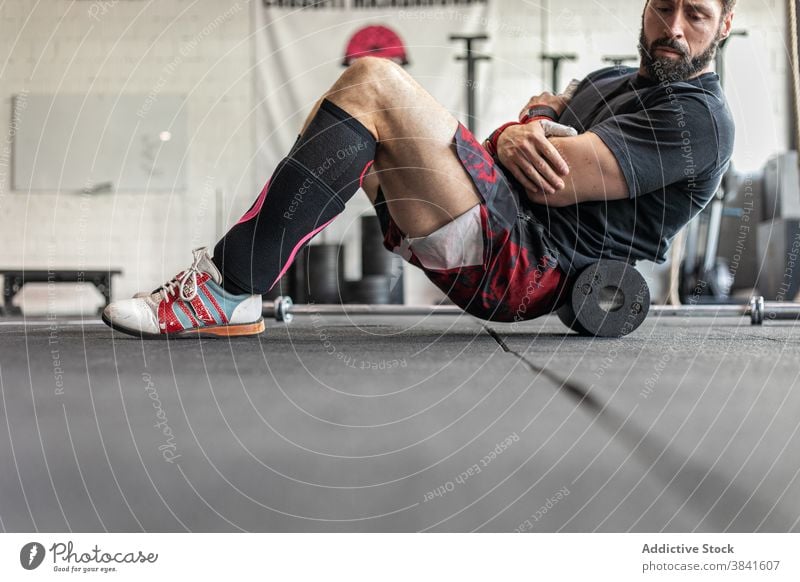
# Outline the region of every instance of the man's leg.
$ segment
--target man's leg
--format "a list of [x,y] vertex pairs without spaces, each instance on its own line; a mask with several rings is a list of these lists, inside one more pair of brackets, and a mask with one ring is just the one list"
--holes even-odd
[[[291,264],[297,252],[336,217],[364,181],[369,169],[374,166],[395,224],[410,237],[425,237],[480,203],[478,192],[454,151],[453,139],[459,123],[399,67],[382,59],[366,58],[356,61],[318,103],[289,154],[280,163],[254,204],[215,246],[213,259],[202,249],[195,249],[193,264],[151,295],[112,303],[103,312],[103,321],[121,332],[144,337],[248,336],[260,334],[264,329],[260,294],[270,289]],[[375,195],[374,176],[364,186]]]
[[[356,61],[324,96],[359,120],[379,142],[374,166],[364,179],[364,189],[374,204],[379,182],[394,222],[410,237],[426,236],[481,202],[477,190],[455,153],[453,139],[459,122],[401,67],[386,59],[364,57]],[[320,99],[306,122],[306,127],[322,100]]]
[[[368,174],[364,188],[373,203],[382,202],[377,196],[378,184],[390,213],[387,244],[425,272],[426,276],[455,303],[473,315],[485,319],[511,322],[534,318],[550,311],[559,300],[564,279],[556,258],[543,236],[544,226],[529,223],[521,216],[524,212],[520,197],[469,132],[459,127],[459,122],[400,67],[386,60],[367,59],[360,67],[343,76],[325,96],[357,118],[379,140],[373,174]],[[414,240],[405,249],[401,234]]]
[[374,192],[374,176],[378,177],[394,221],[409,237],[426,236],[479,203],[477,190],[454,152],[453,137],[459,123],[401,68],[385,59],[363,58],[355,62],[313,108],[292,151],[279,166],[268,185],[248,212],[215,246],[214,261],[223,273],[226,288],[235,292],[263,293],[273,286],[291,263],[297,251],[341,212],[345,203],[364,181],[369,163],[374,159],[374,173],[366,180],[365,189]]
[[376,140],[365,126],[331,101],[323,99],[309,122],[285,158],[279,162],[269,181],[251,207],[215,246],[213,260],[224,276],[224,289],[237,294],[261,294],[272,288],[290,266],[299,250],[344,210],[346,203],[358,189],[361,178],[375,159]]

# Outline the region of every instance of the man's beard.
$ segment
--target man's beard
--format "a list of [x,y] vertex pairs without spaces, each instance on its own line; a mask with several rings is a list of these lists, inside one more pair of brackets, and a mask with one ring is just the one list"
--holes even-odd
[[[716,36],[707,49],[700,54],[690,59],[688,58],[685,47],[673,39],[657,39],[647,48],[643,25],[642,26],[639,42],[639,51],[644,65],[650,78],[661,82],[665,81],[674,82],[687,80],[706,68],[714,57],[721,38],[721,26]],[[677,59],[669,57],[654,57],[655,49],[662,47],[676,51],[681,56]]]

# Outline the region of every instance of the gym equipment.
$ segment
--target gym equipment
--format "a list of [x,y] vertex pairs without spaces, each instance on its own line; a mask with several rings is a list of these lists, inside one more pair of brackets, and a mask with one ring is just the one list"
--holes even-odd
[[362,279],[351,283],[351,293],[348,300],[356,303],[381,304],[404,304],[403,285],[403,261],[401,257],[388,251],[383,245],[384,236],[377,215],[366,215],[361,217],[361,251]]
[[306,253],[306,257],[308,292],[309,301],[316,303],[332,303],[341,301],[340,291],[342,286],[341,282],[344,271],[344,246],[337,244],[321,244],[317,245],[310,245],[304,249]]
[[21,315],[21,310],[12,304],[14,296],[21,291],[22,287],[27,283],[46,283],[50,284],[67,282],[74,283],[93,283],[103,297],[105,304],[99,308],[100,314],[109,303],[112,293],[112,281],[114,275],[120,275],[123,271],[118,269],[102,270],[40,270],[0,268],[0,274],[3,278],[3,309],[6,315]]
[[787,219],[781,218],[773,221],[760,223],[757,227],[757,253],[763,262],[758,278],[758,289],[767,299],[781,301],[787,300],[792,301],[800,291],[800,219]]
[[[294,304],[291,297],[280,297],[274,301],[265,301],[263,315],[275,318],[277,322],[291,323],[295,316],[310,315],[343,315],[352,316],[363,315],[386,316],[454,316],[466,314],[461,308],[453,305],[419,306],[397,305],[379,305],[353,304],[349,305],[333,304]],[[765,302],[763,297],[753,297],[747,305],[696,305],[674,306],[650,306],[649,311],[652,317],[717,318],[749,317],[752,325],[761,325],[766,321],[795,321],[800,318],[800,303]]]
[[587,267],[580,272],[568,296],[567,301],[557,312],[559,319],[566,325],[580,334],[601,337],[619,337],[627,335],[639,327],[647,316],[650,306],[650,295],[649,288],[643,276],[631,265],[623,261],[601,260]]
[[[309,246],[297,253],[294,261],[286,275],[280,279],[276,286],[280,286],[281,289],[288,288],[291,296],[299,303],[307,303],[309,300],[307,279],[306,275],[307,271],[307,255]],[[283,284],[286,279],[286,285]]]
[[603,57],[603,62],[609,63],[617,67],[621,67],[627,62],[638,62],[639,58],[637,55],[608,55]]
[[579,57],[575,54],[541,54],[540,57],[542,61],[549,61],[551,64],[551,75],[552,89],[553,93],[557,93],[560,89],[561,86],[560,81],[560,69],[562,61],[577,61]]
[[467,61],[466,86],[467,118],[467,126],[471,133],[475,133],[476,105],[475,93],[476,77],[476,73],[475,62],[482,60],[491,60],[490,56],[478,54],[473,51],[473,42],[478,41],[488,40],[489,36],[482,34],[475,35],[449,35],[449,41],[457,41],[461,40],[466,42],[466,54],[454,57],[458,61]]
[[[722,182],[713,199],[707,206],[687,227],[686,254],[682,264],[680,276],[680,300],[686,303],[700,280],[710,283],[704,287],[704,296],[697,300],[705,302],[722,303],[728,301],[733,281],[729,266],[725,260],[718,257],[720,231],[726,202],[737,189],[737,176],[732,164],[723,178]],[[715,57],[715,68],[720,80],[720,84],[724,89],[725,71],[725,49],[732,36],[747,37],[747,30],[734,30],[730,36],[720,42]],[[702,238],[705,246],[700,252]]]
[[[800,304],[779,302],[766,303],[763,297],[753,297],[748,305],[685,306],[681,307],[661,306],[650,307],[650,291],[645,279],[633,265],[623,261],[602,259],[585,268],[579,273],[568,290],[567,301],[556,313],[561,322],[581,335],[616,338],[630,334],[642,324],[651,311],[663,316],[698,317],[736,317],[749,316],[753,325],[761,325],[765,320],[797,320],[800,316]],[[298,314],[341,315],[459,315],[464,313],[458,306],[379,306],[367,304],[347,305],[317,305],[295,306],[290,297],[279,297],[270,305],[265,302],[265,313],[271,312],[277,321],[290,322]],[[702,290],[703,285],[695,290],[695,299]],[[800,234],[793,240],[800,241]]]
[[366,215],[361,217],[360,223],[361,227],[361,256],[362,276],[383,275],[387,275],[391,273],[392,265],[392,257],[397,256],[390,252],[383,247],[383,241],[384,237],[377,216],[373,215]]
[[764,203],[763,216],[764,220],[783,219],[800,219],[800,173],[798,169],[798,151],[787,151],[769,159],[766,163],[764,171]]
[[274,316],[275,320],[279,322],[291,323],[296,315],[368,315],[391,316],[403,315],[412,316],[447,315],[459,315],[465,313],[462,309],[454,305],[420,306],[352,304],[347,305],[337,304],[294,304],[291,297],[279,297],[273,302],[265,301],[263,313],[266,316]]
[[391,303],[390,292],[390,280],[388,276],[382,275],[368,275],[357,281],[352,282],[350,288],[350,297],[355,303],[366,304],[386,305]]
[[686,306],[677,307],[663,306],[655,306],[650,309],[662,316],[693,317],[750,317],[751,325],[761,325],[766,321],[797,321],[800,317],[800,303],[774,301],[776,302],[765,301],[762,296],[752,297],[748,305],[730,305]]
[[760,274],[760,260],[757,250],[757,226],[762,220],[764,202],[763,189],[763,171],[746,173],[739,182],[735,192],[726,202],[720,229],[718,255],[726,260],[730,267],[730,272],[733,276],[732,291],[749,291],[757,286],[756,276]]
[[800,40],[798,37],[798,24],[800,24],[800,16],[796,0],[787,0],[787,14],[789,23],[788,40],[790,57],[789,62],[791,94],[792,97],[793,127],[790,133],[790,143],[793,149],[800,149]]

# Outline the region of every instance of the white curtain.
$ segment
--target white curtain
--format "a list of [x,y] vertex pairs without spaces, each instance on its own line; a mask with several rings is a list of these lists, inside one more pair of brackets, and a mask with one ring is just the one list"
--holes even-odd
[[[465,54],[465,43],[449,41],[450,34],[474,34],[486,32],[491,0],[467,2],[439,2],[440,6],[391,8],[355,8],[357,4],[370,4],[353,0],[335,0],[320,3],[318,8],[283,8],[264,6],[279,2],[254,2],[257,127],[256,137],[260,155],[259,167],[265,167],[265,175],[288,151],[295,139],[304,119],[319,96],[329,88],[343,71],[346,48],[354,35],[368,27],[380,26],[388,29],[369,36],[369,42],[379,42],[393,33],[402,41],[407,60],[406,70],[462,122],[466,124],[466,67],[464,61],[456,61],[455,56]],[[475,51],[489,51],[491,44],[475,43]],[[489,69],[485,63],[478,63],[480,84],[481,69]]]

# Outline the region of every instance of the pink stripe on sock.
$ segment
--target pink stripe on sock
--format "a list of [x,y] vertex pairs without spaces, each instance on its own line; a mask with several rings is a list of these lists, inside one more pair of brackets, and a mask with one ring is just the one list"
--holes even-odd
[[333,218],[321,226],[311,232],[305,236],[297,243],[284,266],[274,282],[270,286],[270,291],[281,278],[292,264],[297,253],[305,243],[330,224],[336,217],[335,215]]
[[262,190],[254,206],[242,216],[236,224],[241,224],[250,220],[259,214],[265,200],[271,180],[266,183],[266,184]]
[[362,188],[363,186],[363,181],[367,172],[374,162],[374,160],[372,160],[367,163],[362,171],[362,172],[359,179],[359,187]]

